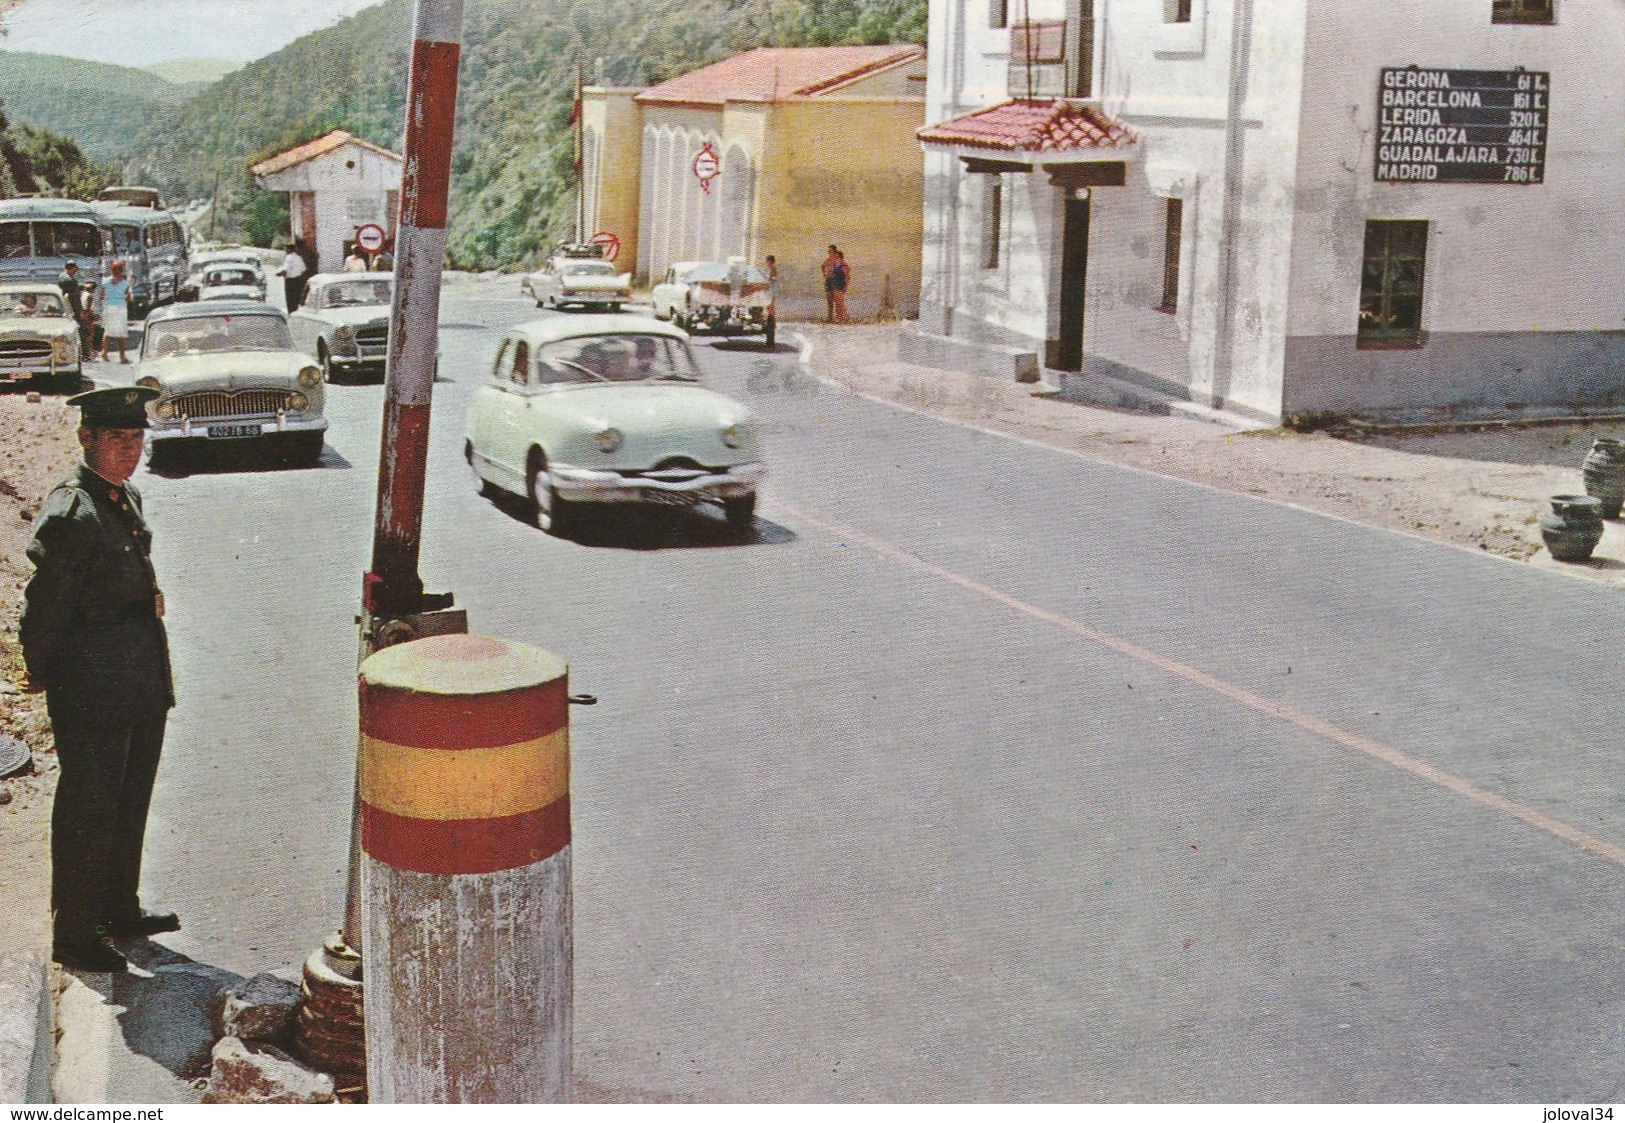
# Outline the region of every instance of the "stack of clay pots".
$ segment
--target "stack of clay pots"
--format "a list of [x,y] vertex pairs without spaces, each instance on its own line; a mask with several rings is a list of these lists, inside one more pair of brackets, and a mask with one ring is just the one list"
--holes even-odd
[[1582,470],[1586,495],[1557,495],[1550,498],[1552,510],[1539,518],[1541,535],[1552,557],[1559,561],[1580,562],[1588,560],[1603,534],[1603,520],[1618,518],[1625,503],[1625,441],[1598,437],[1584,460]]

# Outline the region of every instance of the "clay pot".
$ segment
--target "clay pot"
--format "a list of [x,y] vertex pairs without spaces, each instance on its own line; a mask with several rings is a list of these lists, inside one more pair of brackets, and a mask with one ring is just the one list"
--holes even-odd
[[1625,499],[1625,442],[1606,438],[1600,438],[1595,440],[1583,463],[1584,486],[1586,494],[1601,500],[1601,516],[1606,519],[1618,518]]
[[1569,562],[1581,562],[1589,559],[1603,532],[1602,506],[1598,499],[1590,496],[1558,495],[1550,498],[1552,512],[1540,515],[1539,524],[1542,537],[1552,557],[1557,560]]

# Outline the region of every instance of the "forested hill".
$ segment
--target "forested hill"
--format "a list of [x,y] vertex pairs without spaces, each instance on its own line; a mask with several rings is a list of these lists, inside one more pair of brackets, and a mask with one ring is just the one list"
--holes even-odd
[[[456,268],[497,268],[529,263],[570,230],[574,181],[570,114],[578,64],[611,85],[646,85],[755,46],[807,46],[853,43],[924,42],[927,0],[467,0],[448,257]],[[249,161],[338,127],[400,151],[411,3],[389,0],[231,73],[181,107],[157,119],[138,136],[124,175],[128,182],[155,183],[173,200],[209,195],[222,170],[223,217],[262,237],[279,220],[266,212],[280,202],[259,195],[245,169]]]
[[101,163],[122,159],[128,154],[135,133],[143,122],[164,116],[199,90],[195,85],[178,85],[147,71],[51,55],[0,51],[0,101],[13,125],[26,125],[71,137],[88,158]]

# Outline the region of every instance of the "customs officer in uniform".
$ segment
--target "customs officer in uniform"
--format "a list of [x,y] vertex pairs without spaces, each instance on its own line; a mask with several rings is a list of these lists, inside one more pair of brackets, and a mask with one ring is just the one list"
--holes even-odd
[[138,890],[147,814],[173,694],[161,596],[150,556],[151,538],[136,489],[127,482],[140,462],[148,420],[144,407],[158,392],[142,387],[119,387],[83,393],[67,400],[81,409],[79,436],[84,462],[46,497],[27,552],[36,569],[26,589],[20,636],[31,688],[45,691],[61,769],[52,818],[54,957],[64,965],[92,971],[123,971],[127,962],[105,939],[147,936],[179,928],[176,915],[146,913],[140,906]]

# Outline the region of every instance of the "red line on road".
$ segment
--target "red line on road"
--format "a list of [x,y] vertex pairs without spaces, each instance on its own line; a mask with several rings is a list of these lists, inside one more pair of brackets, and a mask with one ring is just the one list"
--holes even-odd
[[1024,601],[978,581],[933,564],[893,544],[848,527],[822,520],[796,507],[775,500],[774,507],[837,538],[937,578],[1191,682],[1252,709],[1291,723],[1306,731],[1366,755],[1559,838],[1606,860],[1625,867],[1625,848],[1603,840],[1405,754],[1396,749],[1230,683],[1188,665],[1062,615]]

